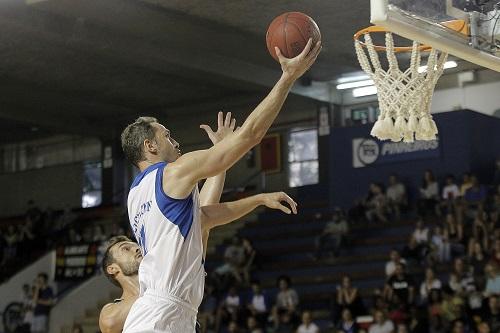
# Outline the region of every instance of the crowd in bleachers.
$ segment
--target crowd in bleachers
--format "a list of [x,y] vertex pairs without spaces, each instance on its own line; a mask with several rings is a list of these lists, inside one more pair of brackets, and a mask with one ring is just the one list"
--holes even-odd
[[[453,175],[446,176],[441,186],[431,171],[425,171],[416,199],[410,200],[405,185],[394,175],[389,178],[387,186],[377,183],[371,184],[367,196],[357,201],[347,213],[335,209],[323,232],[315,237],[315,251],[311,255],[312,262],[324,258],[327,252],[334,261],[350,241],[349,232],[350,226],[362,223],[385,223],[413,219],[415,226],[404,247],[392,250],[385,268],[386,279],[368,295],[360,292],[356,287],[356,282],[344,275],[335,295],[331,295],[333,306],[329,331],[348,333],[362,332],[375,333],[429,332],[438,333],[500,332],[500,226],[499,222],[500,202],[500,159],[497,163],[494,179],[490,184],[481,184],[475,174],[464,174],[458,183]],[[248,239],[246,249],[238,237],[226,249],[224,264],[209,274],[205,298],[200,310],[202,332],[256,333],[261,332],[320,332],[311,313],[300,303],[300,294],[293,289],[292,281],[285,275],[277,279],[278,292],[263,291],[258,281],[260,267],[251,262],[259,256]]]

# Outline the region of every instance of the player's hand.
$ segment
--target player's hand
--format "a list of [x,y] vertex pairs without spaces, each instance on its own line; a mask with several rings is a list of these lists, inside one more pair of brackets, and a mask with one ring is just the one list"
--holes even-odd
[[224,115],[221,110],[218,114],[218,128],[215,133],[210,126],[205,124],[201,125],[200,124],[200,128],[206,131],[210,139],[214,145],[221,141],[226,137],[231,134],[235,131],[236,121],[234,118],[231,118],[231,112],[227,113],[224,120]]
[[[276,192],[274,193],[268,193],[262,194],[263,205],[269,208],[274,209],[278,209],[282,211],[287,214],[291,214],[293,211],[293,214],[297,214],[297,203],[290,197],[286,193],[282,192]],[[286,202],[291,207],[289,208],[281,203]]]
[[275,46],[275,51],[281,65],[282,70],[284,74],[291,79],[295,80],[302,76],[312,65],[315,61],[319,54],[322,48],[320,40],[313,47],[312,43],[312,39],[310,38],[303,51],[299,55],[295,57],[290,59],[283,56],[279,48]]

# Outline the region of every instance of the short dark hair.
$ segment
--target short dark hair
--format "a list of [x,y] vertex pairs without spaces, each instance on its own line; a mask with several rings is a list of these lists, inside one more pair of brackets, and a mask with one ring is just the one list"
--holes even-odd
[[115,259],[112,254],[110,250],[112,247],[118,243],[123,242],[128,242],[132,241],[128,237],[123,235],[118,235],[120,236],[115,236],[108,240],[105,253],[104,253],[102,261],[102,268],[103,272],[108,279],[115,285],[119,287],[121,287],[119,283],[116,279],[114,275],[108,273],[107,271],[107,267],[114,263],[115,263]]
[[142,146],[145,139],[153,140],[155,135],[154,128],[150,125],[153,123],[157,123],[157,119],[153,117],[138,117],[134,123],[128,125],[121,134],[121,142],[122,148],[126,157],[133,165],[137,166],[138,162],[145,160],[144,152]]

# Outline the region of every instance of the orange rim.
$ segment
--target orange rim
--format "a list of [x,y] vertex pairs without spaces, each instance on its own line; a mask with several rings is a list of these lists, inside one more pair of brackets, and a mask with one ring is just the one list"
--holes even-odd
[[[381,26],[371,26],[358,31],[354,36],[354,40],[359,43],[364,47],[366,47],[366,43],[361,41],[360,38],[362,36],[369,33],[381,33],[392,32]],[[413,48],[411,45],[406,47],[394,47],[394,52],[397,53],[408,52],[412,52]],[[418,47],[419,51],[429,51],[433,48],[428,45],[423,44]],[[379,52],[386,51],[388,48],[384,46],[374,45],[374,49]]]
[[[470,34],[470,25],[464,20],[452,20],[439,23],[442,27],[450,29],[458,33],[466,36]],[[391,32],[384,27],[378,26],[371,26],[357,32],[354,36],[354,40],[361,44],[364,47],[366,47],[366,43],[362,42],[360,39],[361,36],[371,32],[380,33]],[[412,45],[407,47],[395,47],[394,49],[395,53],[404,52],[411,52],[413,49]],[[418,47],[420,51],[429,51],[433,48],[430,45],[422,44]],[[376,51],[385,51],[388,49],[384,46],[374,45]]]

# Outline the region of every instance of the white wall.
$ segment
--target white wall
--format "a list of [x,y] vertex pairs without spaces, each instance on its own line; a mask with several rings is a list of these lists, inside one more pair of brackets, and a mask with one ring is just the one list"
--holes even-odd
[[50,315],[50,322],[49,327],[50,333],[57,333],[61,332],[61,328],[64,326],[73,324],[76,318],[83,317],[86,309],[95,308],[100,300],[107,298],[112,291],[118,291],[118,288],[110,283],[104,275],[99,275],[89,279],[68,294],[63,299],[59,299],[57,304],[52,309]]
[[[3,312],[6,306],[12,302],[19,301],[22,294],[22,285],[27,284],[32,285],[34,279],[39,273],[44,272],[48,274],[49,282],[54,280],[56,255],[55,250],[50,252],[12,277],[7,281],[0,285],[0,311]],[[4,331],[2,327],[0,331]]]
[[500,82],[493,82],[491,83],[468,85],[462,88],[454,88],[435,91],[432,104],[431,110],[433,113],[450,111],[460,109],[469,109],[489,115],[493,115],[496,110],[500,109]]

